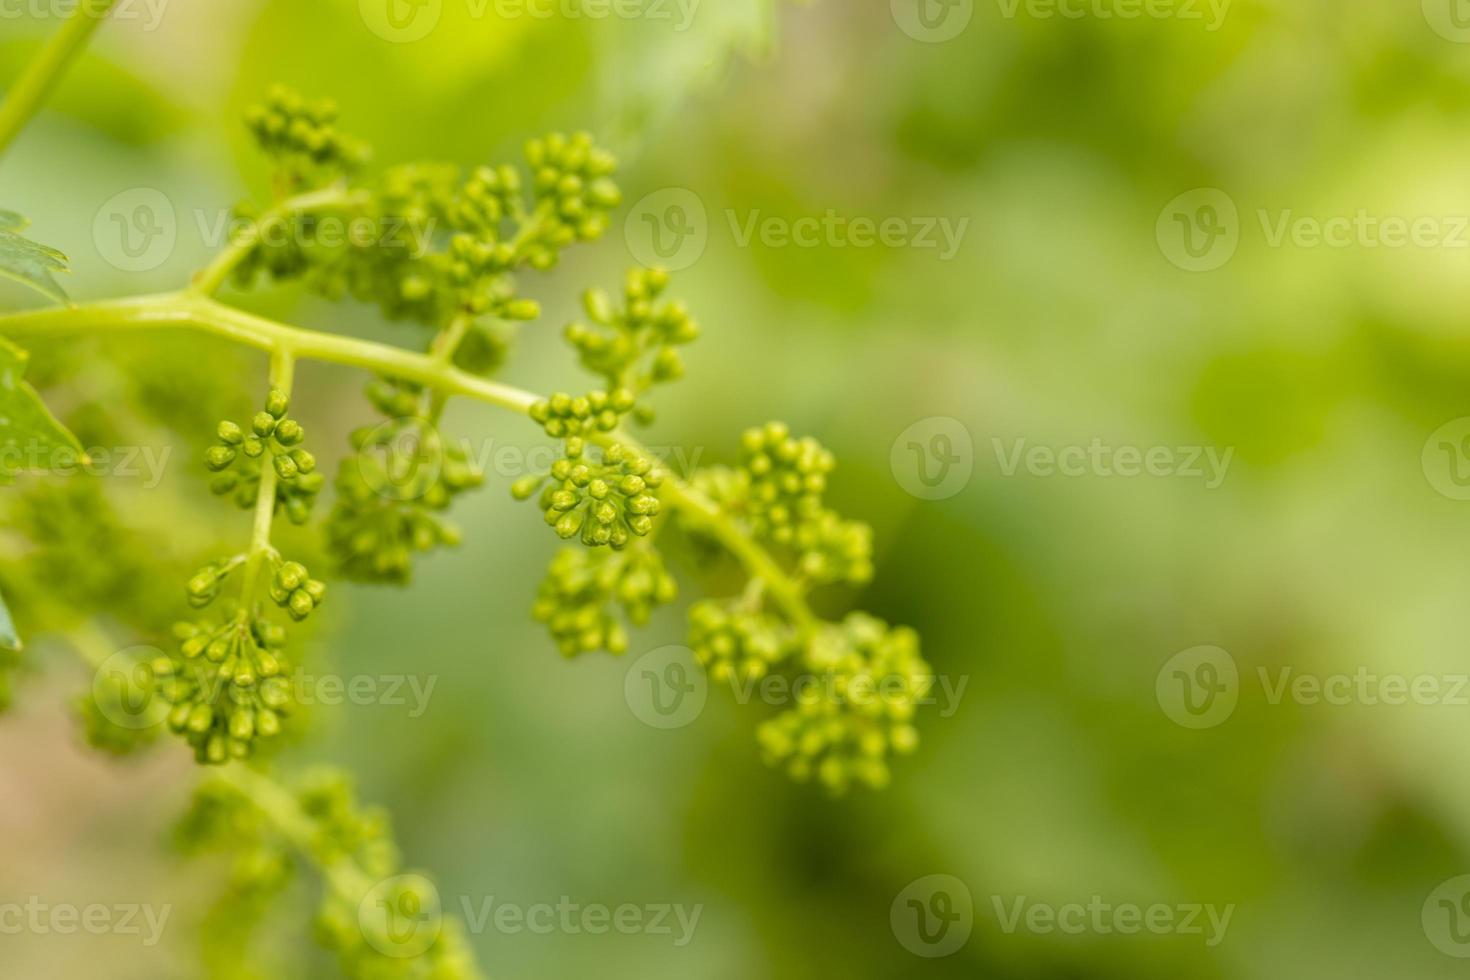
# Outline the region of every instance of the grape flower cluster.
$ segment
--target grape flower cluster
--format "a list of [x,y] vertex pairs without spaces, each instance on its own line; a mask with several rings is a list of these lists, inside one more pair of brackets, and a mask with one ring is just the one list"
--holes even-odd
[[315,457],[301,446],[306,434],[301,425],[287,415],[289,400],[283,391],[273,389],[267,399],[265,409],[254,416],[248,430],[231,421],[220,422],[217,431],[218,442],[205,453],[206,466],[217,475],[210,482],[210,491],[221,496],[230,496],[241,509],[250,509],[256,505],[264,465],[270,465],[274,473],[276,508],[284,511],[293,524],[304,524],[309,517],[313,504],[325,481],[317,470]]
[[359,429],[350,438],[354,452],[343,461],[334,482],[337,497],[327,522],[328,547],[341,573],[355,581],[404,584],[411,578],[414,554],[460,543],[460,531],[445,515],[458,496],[483,484],[483,476],[462,446],[453,445],[430,420],[421,416],[423,392],[416,386],[379,380],[368,386],[369,400],[387,419],[378,425]]

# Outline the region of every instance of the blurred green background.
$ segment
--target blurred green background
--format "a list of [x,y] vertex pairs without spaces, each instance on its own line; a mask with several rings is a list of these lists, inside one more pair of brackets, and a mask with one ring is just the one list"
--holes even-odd
[[[940,41],[911,4],[703,0],[685,30],[676,4],[663,19],[516,14],[524,7],[442,0],[423,38],[387,40],[369,0],[170,0],[153,29],[146,4],[109,25],[0,167],[0,204],[33,217],[33,235],[73,257],[72,295],[82,300],[176,288],[210,254],[196,221],[265,186],[237,119],[276,80],[341,101],[344,127],[371,140],[379,163],[434,157],[470,164],[514,158],[523,139],[553,128],[588,128],[620,153],[625,201],[609,236],[525,287],[548,312],[523,334],[505,378],[539,391],[584,383],[558,335],[585,285],[611,285],[646,245],[640,201],[679,188],[699,203],[707,246],[674,280],[705,328],[686,381],[663,394],[652,440],[730,462],[742,427],[777,417],[821,438],[839,457],[833,503],[875,524],[879,575],[861,595],[823,594],[824,612],[855,606],[918,629],[935,670],[966,689],[956,712],[921,714],[922,746],[886,791],[833,800],[762,765],[752,731],[767,709],[713,692],[697,721],[671,732],[648,727],[628,708],[623,677],[639,653],[681,641],[683,606],[702,586],[686,575],[683,600],[638,637],[628,658],[563,661],[526,611],[556,541],[495,481],[458,507],[466,545],[424,563],[410,591],[335,586],[333,621],[314,641],[343,670],[438,677],[422,717],[384,704],[323,710],[296,759],[337,761],[357,772],[363,797],[389,806],[410,865],[433,870],[446,900],[702,905],[694,938],[483,931],[473,941],[492,977],[1442,978],[1464,974],[1421,913],[1439,884],[1470,870],[1470,708],[1463,704],[1273,703],[1261,674],[1463,677],[1470,509],[1424,447],[1442,425],[1470,414],[1470,234],[1470,52],[1448,1],[1236,0],[1217,24],[1203,3],[1164,16],[1106,17],[1128,1],[1052,7],[985,0],[923,9],[962,28]],[[0,731],[0,890],[12,899],[173,903],[175,917],[159,949],[125,937],[0,936],[0,968],[7,976],[195,977],[195,935],[215,872],[167,857],[166,832],[193,779],[186,752],[170,741],[144,761],[116,765],[81,748],[64,703],[88,675],[59,654],[44,659]],[[1092,901],[1235,906],[1222,943],[1191,934],[1005,931],[998,907]],[[1225,477],[1061,475],[1005,463],[1017,439],[1038,446],[1208,447],[1232,453]],[[737,231],[755,214],[788,222],[827,214],[966,224],[957,249],[742,241]],[[111,264],[93,224],[113,196],[140,186],[160,190],[178,212],[177,245],[158,268],[128,273]],[[1240,671],[1234,714],[1213,728],[1176,725],[1155,685],[1171,656],[1202,645],[1223,647]],[[917,956],[901,924],[905,888],[934,873],[963,881],[974,910],[969,938],[949,956]],[[905,430],[938,417],[969,436],[970,479],[945,500],[916,497]],[[1336,248],[1273,234],[1280,221],[1359,215],[1431,222],[1444,240],[1392,248],[1361,228]],[[1235,208],[1235,252],[1195,272],[1169,229],[1208,219],[1183,193],[1216,187]],[[307,365],[303,416],[338,435],[366,415],[353,373]],[[291,293],[241,299],[306,325],[407,342],[408,330]],[[57,18],[29,14],[0,22],[0,79],[11,79]],[[454,405],[449,430],[523,446],[523,423],[478,405]],[[203,483],[184,445],[163,483],[182,495]],[[203,341],[198,348],[257,384],[264,366]],[[295,924],[268,938],[289,956],[308,945]]]

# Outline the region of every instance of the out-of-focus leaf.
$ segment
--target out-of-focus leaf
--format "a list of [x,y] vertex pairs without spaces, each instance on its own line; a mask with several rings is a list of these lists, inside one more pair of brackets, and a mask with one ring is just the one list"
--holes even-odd
[[22,643],[19,637],[10,612],[5,602],[3,595],[0,595],[0,649],[15,651],[22,649]]
[[[28,239],[21,234],[30,222],[15,212],[0,210],[0,275],[20,282],[61,303],[67,302],[66,294],[55,280],[53,273],[70,271],[67,257],[61,252]],[[24,357],[23,353],[20,360],[23,366]]]
[[78,459],[83,458],[82,448],[74,435],[59,422],[44,405],[34,388],[23,380],[27,356],[25,351],[0,338],[0,481],[7,481],[16,472],[16,460],[50,457],[56,450],[65,448],[75,453]]

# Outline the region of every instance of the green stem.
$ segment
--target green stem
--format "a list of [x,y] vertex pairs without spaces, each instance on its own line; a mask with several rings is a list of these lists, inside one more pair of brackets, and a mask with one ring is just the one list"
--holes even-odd
[[331,888],[355,907],[374,885],[372,881],[351,858],[344,857],[329,861],[323,860],[319,852],[316,825],[304,811],[295,796],[278,782],[263,774],[238,763],[221,768],[215,777],[231,786],[266,816],[288,842],[319,869]]
[[66,22],[47,42],[11,87],[0,109],[0,155],[4,152],[30,119],[36,114],[67,69],[112,7],[116,0],[81,0]]
[[212,296],[221,289],[231,273],[240,265],[261,242],[270,229],[294,215],[306,212],[340,209],[350,209],[367,201],[369,196],[363,191],[349,191],[343,187],[331,187],[287,199],[255,219],[241,235],[233,238],[208,265],[195,274],[189,290],[204,296]]
[[[470,375],[427,355],[384,344],[289,326],[226,306],[192,291],[12,314],[0,317],[0,335],[169,328],[196,329],[288,358],[344,364],[421,384],[446,397],[461,395],[524,414],[541,398],[534,393]],[[663,495],[671,508],[683,511],[705,527],[751,574],[765,579],[769,593],[801,630],[811,632],[820,622],[804,599],[804,590],[746,530],[696,489],[672,476],[664,482]],[[604,443],[619,442],[649,455],[638,441],[619,431],[600,437]]]
[[[271,544],[271,532],[276,505],[278,475],[269,452],[262,454],[261,476],[258,487],[251,541],[247,555],[242,588],[241,614],[247,617],[254,616],[254,600],[263,565],[273,550]],[[270,371],[270,385],[273,390],[279,390],[290,398],[294,374],[294,359],[289,353],[278,350],[272,353]]]

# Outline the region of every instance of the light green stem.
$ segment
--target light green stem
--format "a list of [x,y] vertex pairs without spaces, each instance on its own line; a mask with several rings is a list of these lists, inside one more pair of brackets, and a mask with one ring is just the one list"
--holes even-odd
[[236,790],[266,816],[288,842],[319,869],[331,888],[355,907],[375,884],[350,857],[327,861],[321,857],[316,825],[303,810],[295,796],[277,781],[239,762],[220,769],[215,776]]
[[[247,554],[242,589],[241,614],[247,617],[254,616],[254,601],[263,564],[273,551],[271,544],[271,532],[276,505],[278,475],[269,453],[262,455],[261,476],[258,487],[251,541]],[[279,390],[289,398],[294,378],[294,358],[288,353],[278,350],[272,353],[270,371],[270,386],[272,390]]]
[[350,209],[368,201],[368,195],[362,191],[350,191],[341,186],[327,188],[287,199],[257,218],[238,236],[233,238],[208,265],[195,274],[189,289],[205,296],[211,296],[218,292],[233,271],[262,241],[265,236],[291,216],[310,211]]
[[[191,290],[63,308],[0,315],[0,335],[169,328],[187,328],[207,332],[284,357],[343,364],[418,383],[446,397],[468,397],[524,414],[541,398],[534,393],[470,375],[433,356],[373,342],[290,326],[234,309]],[[700,492],[672,476],[663,485],[663,495],[671,508],[685,512],[705,527],[753,575],[765,579],[769,593],[801,630],[809,632],[820,623],[804,598],[804,590],[746,530]],[[641,449],[638,441],[619,431],[600,438]]]
[[80,0],[73,12],[59,30],[52,36],[11,87],[0,107],[0,154],[3,154],[25,125],[39,110],[64,73],[113,6],[115,0]]

